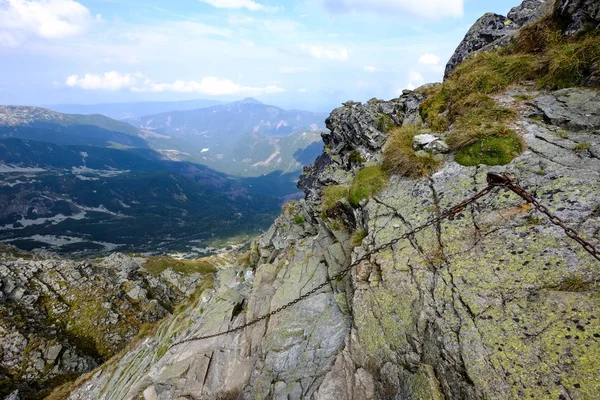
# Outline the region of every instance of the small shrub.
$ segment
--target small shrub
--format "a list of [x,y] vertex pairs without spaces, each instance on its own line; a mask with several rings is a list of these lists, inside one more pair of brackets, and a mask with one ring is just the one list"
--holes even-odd
[[352,239],[352,244],[355,246],[359,246],[361,245],[363,240],[367,237],[367,231],[364,229],[359,229],[353,234]]
[[474,166],[483,164],[488,165],[505,165],[509,163],[523,151],[523,144],[521,139],[517,134],[512,131],[508,130],[512,134],[507,134],[503,136],[495,136],[487,137],[478,142],[468,145],[460,150],[455,157],[455,161],[460,164],[466,166]]
[[364,163],[365,160],[357,150],[353,150],[350,154],[349,156],[349,160],[351,163],[358,164]]
[[573,151],[577,153],[580,152],[587,150],[589,150],[591,146],[590,145],[589,143],[579,143],[574,147]]
[[291,215],[294,213],[295,207],[298,203],[298,202],[294,200],[287,203],[282,206],[282,212],[286,215]]
[[429,176],[439,168],[442,162],[430,153],[424,153],[420,158],[415,152],[412,146],[414,137],[420,133],[419,129],[414,126],[405,126],[392,131],[384,147],[383,153],[384,159],[384,166],[388,171],[409,177],[414,178]]
[[388,115],[384,114],[380,114],[377,118],[377,129],[382,132],[387,133],[392,129],[395,125],[393,121]]
[[349,190],[348,199],[353,207],[358,207],[360,202],[364,199],[377,194],[387,186],[388,180],[388,174],[379,166],[372,166],[363,169],[358,172]]
[[305,221],[304,220],[301,216],[296,216],[295,219],[294,218],[296,224],[300,225],[304,224]]
[[322,211],[324,212],[334,207],[338,202],[347,197],[348,193],[348,187],[343,185],[333,185],[323,189],[321,198],[322,200]]

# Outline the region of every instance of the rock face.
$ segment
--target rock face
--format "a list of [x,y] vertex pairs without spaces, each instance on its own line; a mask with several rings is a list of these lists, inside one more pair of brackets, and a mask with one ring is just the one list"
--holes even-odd
[[470,55],[478,51],[490,50],[504,45],[508,43],[513,35],[523,26],[538,20],[547,13],[554,0],[525,0],[522,4],[514,8],[509,12],[507,17],[492,13],[488,13],[481,17],[470,29],[463,40],[457,48],[446,66],[444,78],[448,77],[455,68],[465,59]]
[[506,17],[492,13],[488,13],[481,17],[470,29],[463,40],[457,48],[446,66],[445,73],[445,78],[467,57],[472,54],[485,48],[493,47],[493,44],[498,42],[517,31],[519,26]]
[[411,124],[420,123],[419,106],[426,97],[421,93],[408,91],[398,98],[390,101],[385,101],[374,99],[365,104],[354,102],[346,102],[344,106],[333,111],[326,121],[326,125],[330,132],[322,135],[324,143],[330,150],[319,157],[313,165],[305,167],[298,186],[312,200],[318,201],[322,187],[344,182],[350,177],[349,172],[368,161],[379,161],[381,156],[380,150],[387,138],[387,131],[403,124]]
[[[354,211],[357,227],[368,232],[359,247],[352,247],[349,234],[321,214],[319,201],[309,189],[307,200],[290,204],[270,229],[252,245],[250,266],[234,264],[216,274],[214,289],[205,289],[187,309],[161,323],[156,334],[143,341],[104,371],[100,371],[71,393],[70,400],[205,399],[451,399],[596,398],[599,386],[600,357],[597,282],[600,277],[597,261],[515,194],[499,188],[456,216],[379,252],[353,268],[351,275],[327,286],[318,293],[240,332],[169,347],[180,340],[225,331],[276,309],[318,285],[361,256],[423,223],[429,217],[486,187],[487,171],[506,172],[590,241],[600,243],[600,122],[589,118],[583,131],[578,123],[565,123],[564,117],[537,119],[540,112],[552,114],[547,104],[560,104],[562,115],[582,116],[579,100],[598,110],[600,103],[595,91],[577,90],[543,94],[520,111],[516,127],[522,133],[529,149],[509,166],[467,168],[450,161],[430,179],[418,181],[394,176],[383,192]],[[344,160],[356,151],[375,160],[380,157],[383,134],[376,119],[364,123],[369,105],[352,104],[334,111],[329,121],[332,145],[323,158]],[[353,176],[354,164],[336,161],[312,177],[317,186],[332,176]],[[504,105],[518,103],[508,92],[503,97]]]
[[45,258],[28,254],[12,255],[3,251],[0,260],[0,378],[3,384],[0,389],[0,396],[7,395],[16,388],[25,399],[41,398],[47,389],[67,379],[89,371],[119,351],[136,336],[144,324],[153,323],[168,315],[175,303],[184,299],[184,293],[141,269],[137,259],[118,254],[114,254],[101,262],[78,262],[57,258]]
[[599,28],[600,26],[600,3],[595,0],[561,0],[556,10],[556,15],[562,23],[567,34],[572,35]]
[[522,4],[510,10],[507,15],[508,19],[520,26],[523,26],[532,22],[534,22],[541,18],[547,10],[547,6],[554,1],[552,0],[525,0]]

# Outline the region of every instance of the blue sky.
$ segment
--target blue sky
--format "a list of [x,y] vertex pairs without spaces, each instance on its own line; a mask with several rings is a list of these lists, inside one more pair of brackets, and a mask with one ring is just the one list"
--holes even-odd
[[443,0],[195,0],[148,1],[128,0],[0,0],[0,104],[26,104],[89,103],[158,100],[162,101],[206,98],[228,101],[250,96],[283,107],[325,111],[345,100],[365,101],[373,97],[389,99],[405,88],[441,80],[444,65],[473,22],[485,12],[505,13],[519,1]]

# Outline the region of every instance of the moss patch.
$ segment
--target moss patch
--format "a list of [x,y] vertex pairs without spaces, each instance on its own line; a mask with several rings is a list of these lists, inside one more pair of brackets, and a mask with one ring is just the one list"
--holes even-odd
[[358,172],[350,188],[348,195],[348,199],[353,207],[358,207],[360,202],[364,199],[377,194],[387,186],[389,177],[386,171],[379,165],[365,168]]
[[142,266],[151,273],[156,276],[165,270],[170,268],[174,270],[185,274],[194,273],[198,273],[207,274],[216,272],[217,268],[212,264],[202,259],[192,260],[177,260],[169,257],[161,256],[151,256],[153,257],[148,257],[147,262]]
[[511,131],[503,136],[496,136],[485,138],[478,142],[468,145],[460,150],[456,156],[455,161],[460,164],[466,166],[474,166],[482,164],[489,165],[504,165],[508,164],[523,151],[523,144],[519,136],[515,133]]

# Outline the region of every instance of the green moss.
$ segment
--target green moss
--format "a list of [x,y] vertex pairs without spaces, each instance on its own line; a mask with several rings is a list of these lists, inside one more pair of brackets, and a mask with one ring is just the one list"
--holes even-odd
[[304,221],[303,217],[299,216],[296,216],[294,220],[296,224],[300,225],[304,224],[305,221]]
[[389,132],[394,126],[395,128],[395,124],[393,121],[388,115],[384,114],[379,114],[377,118],[377,125],[376,125],[378,130],[385,133]]
[[384,167],[390,172],[414,178],[429,176],[435,172],[442,165],[442,160],[431,153],[423,151],[417,154],[413,149],[413,138],[422,132],[415,126],[404,126],[406,127],[396,128],[391,132],[383,150],[384,160]]
[[202,259],[192,260],[178,260],[164,256],[152,256],[147,258],[147,262],[142,266],[151,273],[156,276],[165,270],[170,268],[178,272],[185,273],[183,274],[196,273],[207,274],[216,272],[217,268],[212,264]]
[[322,202],[322,211],[324,212],[334,207],[338,202],[347,197],[348,193],[348,187],[343,185],[333,185],[327,187],[323,189],[321,198]]
[[474,166],[483,164],[488,165],[505,165],[509,163],[523,151],[523,145],[521,140],[516,133],[511,134],[502,137],[494,136],[485,138],[478,142],[468,145],[460,150],[455,157],[455,161],[460,164],[466,166]]
[[387,172],[380,166],[372,166],[363,169],[358,172],[348,192],[348,199],[353,207],[358,207],[360,202],[364,199],[377,194],[386,187],[389,179]]

